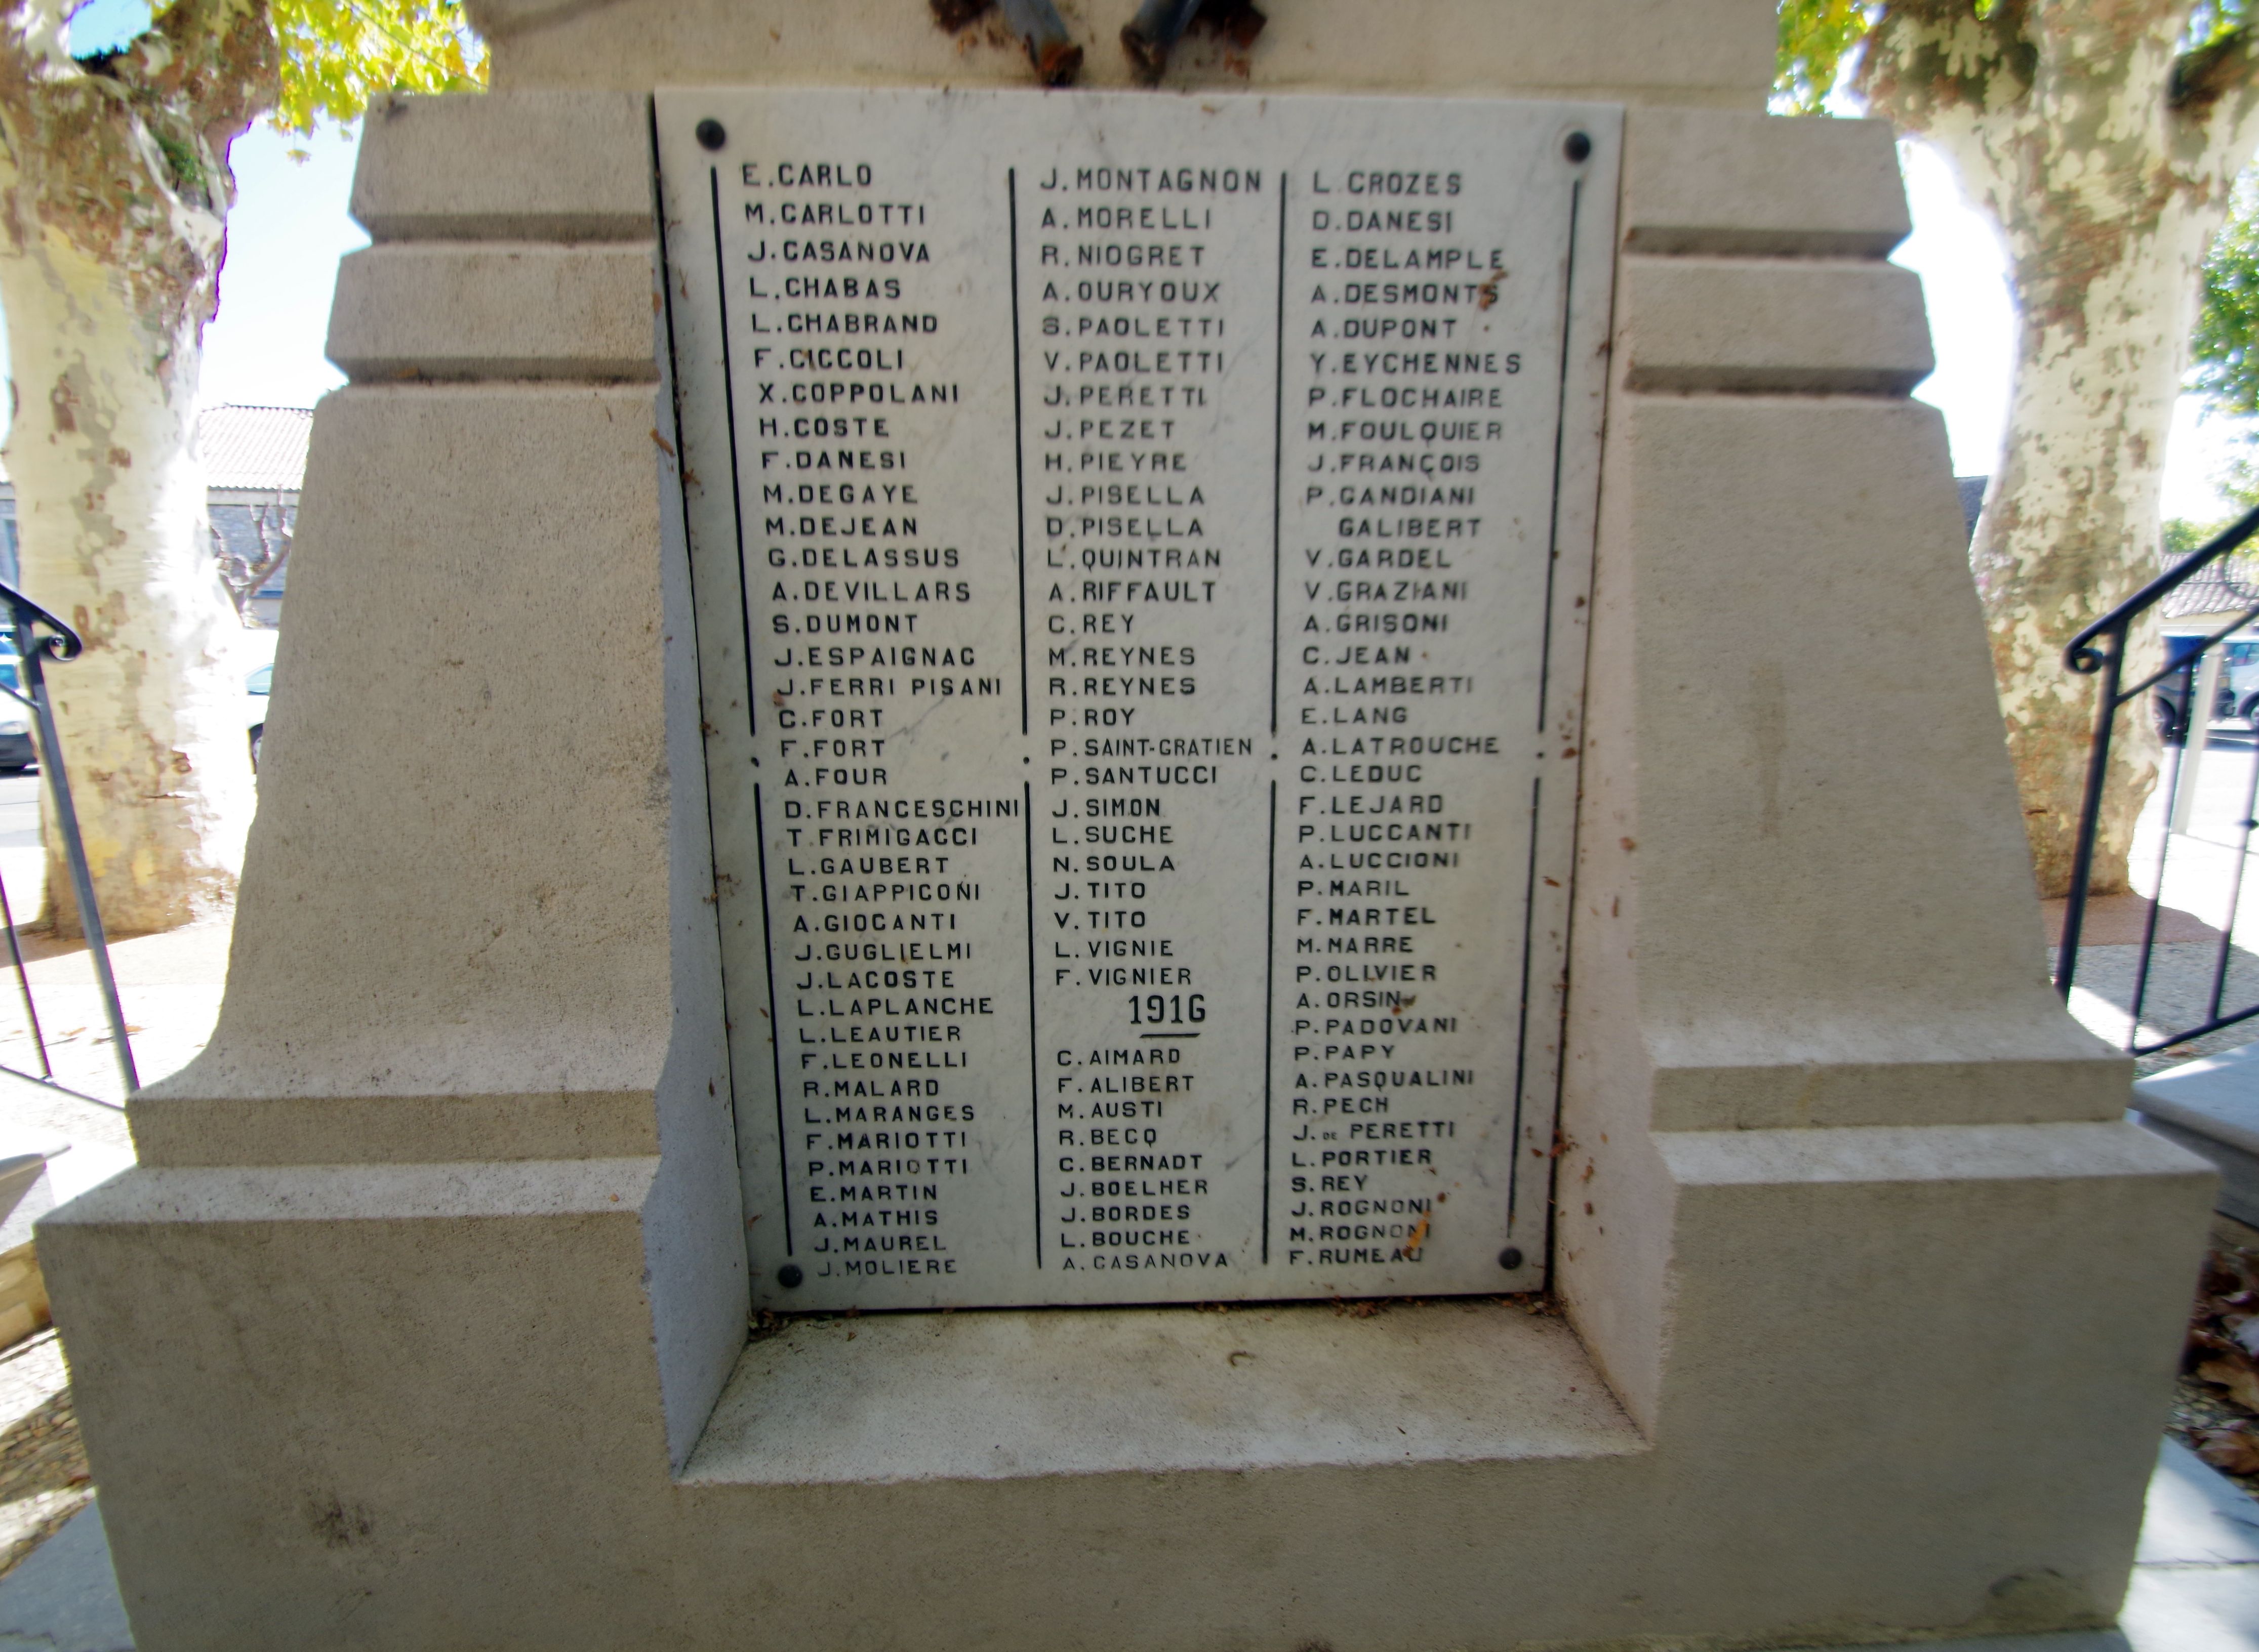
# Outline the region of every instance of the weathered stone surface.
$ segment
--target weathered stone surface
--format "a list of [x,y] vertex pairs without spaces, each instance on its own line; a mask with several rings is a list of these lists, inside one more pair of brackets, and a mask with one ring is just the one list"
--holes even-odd
[[655,382],[654,320],[659,303],[653,253],[646,244],[612,246],[380,245],[349,255],[342,261],[326,352],[355,381],[505,379]]
[[1618,303],[1618,348],[1627,352],[1625,387],[1634,391],[1905,395],[1935,368],[1919,277],[1891,265],[1812,260],[1631,257],[1623,260]]
[[375,101],[368,117],[351,199],[351,213],[376,240],[552,240],[566,242],[649,239],[653,234],[645,97],[638,94],[528,90],[454,98],[388,95]]
[[[1381,14],[1358,0],[1305,0],[1272,11],[1254,52],[1246,55],[1195,37],[1175,53],[1167,83],[1227,92],[1268,89],[1555,96],[1763,110],[1771,82],[1773,15],[1760,0],[1594,1],[1569,11],[1543,0],[1398,0]],[[473,18],[491,45],[496,88],[621,88],[710,84],[1030,86],[1027,55],[1005,29],[979,25],[957,38],[943,33],[924,7],[864,0],[814,7],[789,0],[474,0]],[[1122,0],[1077,28],[1086,50],[1080,85],[1123,87],[1133,83],[1130,65],[1115,42],[1137,7]]]
[[[1331,1309],[1158,1310],[1094,1327],[1090,1310],[800,1328],[752,1347],[723,1031],[676,426],[647,389],[485,383],[342,391],[319,414],[278,711],[221,1034],[204,1059],[135,1111],[171,1148],[49,1219],[40,1240],[129,1611],[152,1648],[738,1647],[746,1639],[1011,1651],[1123,1642],[1143,1647],[1861,1642],[2103,1624],[2120,1601],[2211,1183],[2200,1163],[2105,1115],[2124,1102],[2126,1070],[2074,1029],[2037,977],[2040,936],[1935,417],[1891,395],[1610,391],[1593,602],[1552,1278],[1575,1342],[1495,1302],[1330,1317]],[[1622,225],[1635,256],[1878,258],[1904,227],[1878,131],[1757,118],[1771,46],[1770,5],[1672,6],[1668,36],[1608,11],[1454,6],[1376,44],[1371,10],[1319,35],[1284,8],[1251,61],[1254,88],[1399,84],[1557,94],[1605,65],[1641,102],[1733,103],[1749,116],[1631,111]],[[845,11],[624,0],[573,16],[495,13],[504,86],[810,79],[905,82],[1016,77],[1009,53],[927,34],[915,8]],[[652,239],[637,97],[512,124],[508,102],[433,103],[370,126],[367,166],[429,176],[362,194],[373,219],[416,236]],[[200,1108],[250,1157],[261,1116],[285,1119],[289,1164],[189,1163]],[[766,1399],[803,1421],[788,1475],[761,1443]],[[998,1392],[967,1396],[959,1363],[1013,1357]],[[1091,1414],[1061,1416],[1051,1385],[1087,1383]],[[952,1437],[883,1446],[904,1415]]]
[[1754,114],[1732,117],[1660,107],[1632,112],[1621,224],[1625,246],[1634,253],[1754,256],[1885,257],[1911,230],[1891,128],[1884,121],[1791,121]]

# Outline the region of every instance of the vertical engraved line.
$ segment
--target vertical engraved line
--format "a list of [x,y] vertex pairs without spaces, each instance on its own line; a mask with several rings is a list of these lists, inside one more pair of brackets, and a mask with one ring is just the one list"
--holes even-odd
[[766,849],[766,833],[761,787],[757,781],[753,788],[757,853],[761,897],[774,1102],[778,1136],[779,1167],[787,1255],[794,1255],[786,1126],[784,1122],[780,1060],[781,1031],[776,1008],[774,958]]
[[1020,670],[1022,695],[1022,731],[1024,737],[1030,731],[1025,546],[1025,501],[1023,367],[1017,253],[1016,167],[1008,168],[1008,270],[1012,317],[1015,492],[1017,516],[1017,545],[1015,555],[1018,592]]
[[1572,181],[1568,226],[1568,248],[1564,262],[1559,382],[1557,395],[1557,416],[1550,502],[1536,729],[1542,736],[1546,728],[1556,576],[1559,552],[1558,534],[1562,469],[1564,462],[1566,407],[1571,367],[1571,322],[1573,310],[1577,227],[1581,196],[1581,180]]
[[730,342],[728,283],[724,261],[717,167],[709,167],[717,285],[717,307],[720,326],[737,559],[740,586],[741,625],[749,734],[759,732],[750,615],[751,591],[745,568],[742,489],[734,402],[734,385]]
[[[1572,180],[1568,223],[1568,246],[1564,260],[1560,364],[1540,670],[1537,734],[1545,738],[1550,695],[1562,470],[1565,448],[1566,407],[1571,361],[1571,327],[1574,310],[1577,238],[1582,186],[1581,177]],[[1511,1134],[1514,1167],[1508,1182],[1507,1228],[1511,1235],[1517,1215],[1521,1171],[1521,1131],[1523,1125],[1523,1073],[1527,1053],[1529,994],[1541,780],[1532,781],[1530,876],[1526,886],[1522,994]],[[1557,1135],[1566,1064],[1567,993],[1563,991],[1556,1036],[1553,1107]],[[1545,1277],[1550,1279],[1552,1231],[1550,1193],[1559,1176],[1558,1160],[1546,1157],[1548,1193],[1544,1236]],[[1569,934],[1564,925],[1561,953],[1564,972]],[[1579,812],[1579,793],[1571,791],[1571,810]],[[1576,841],[1573,813],[1570,844]],[[1572,925],[1574,907],[1571,901],[1569,923]]]
[[1521,1137],[1533,946],[1535,889],[1537,875],[1540,808],[1543,781],[1541,776],[1533,778],[1529,812],[1529,845],[1524,889],[1521,986],[1512,1096],[1513,1115],[1509,1136],[1513,1167],[1508,1178],[1507,1229],[1510,1235],[1517,1210],[1521,1162]]
[[1037,1267],[1042,1268],[1041,1129],[1038,1055],[1037,1036],[1037,983],[1034,915],[1031,783],[1023,780],[1023,832],[1025,889],[1027,908],[1027,962],[1030,994],[1030,1021],[1028,1047],[1030,1078],[1031,1159]]
[[[1569,961],[1573,945],[1575,918],[1573,856],[1581,825],[1582,790],[1580,783],[1572,789],[1567,838],[1573,861],[1569,892],[1564,901],[1564,915],[1553,979],[1557,985],[1557,1015],[1553,1030],[1556,1040],[1551,1114],[1557,1130],[1565,1085],[1568,1020],[1572,986],[1570,978]],[[1549,1157],[1547,1196],[1543,1210],[1543,1229],[1538,1252],[1543,1258],[1540,1288],[1550,1283],[1560,1159]],[[1517,1171],[1520,1164],[1521,1121],[1517,1114],[1514,1130]],[[1511,1182],[1509,1189],[1509,1228],[1512,1222],[1514,1199]],[[1578,758],[1578,774],[1581,773],[1581,758]]]
[[1264,1030],[1264,1129],[1261,1261],[1266,1266],[1270,1260],[1273,1047],[1275,1040],[1274,988],[1276,933],[1276,872],[1277,780],[1270,782],[1270,807],[1266,870],[1266,947]]
[[1288,199],[1291,174],[1281,170],[1277,287],[1274,316],[1273,582],[1271,622],[1272,644],[1269,727],[1274,738],[1278,729],[1281,548],[1283,502],[1283,338]]
[[[702,651],[704,610],[696,569],[698,557],[691,528],[690,469],[686,458],[681,367],[674,303],[676,293],[670,257],[671,235],[663,231],[658,238],[659,291],[665,324],[666,355],[664,387],[673,413],[677,495],[681,502],[684,562],[691,589],[690,616],[691,643],[701,728],[700,760],[708,782],[703,788],[709,831],[708,860],[716,860],[714,846],[720,837],[716,829],[712,767],[704,730],[710,726]],[[723,1009],[725,1026],[724,1081],[730,1085],[729,1112],[734,1125],[737,1116],[738,1043],[728,1028],[728,984],[723,982]],[[656,103],[650,110],[649,133],[655,166],[661,152]],[[717,877],[714,906],[718,947],[722,929]],[[741,622],[745,616],[741,589]],[[779,1151],[783,1145],[780,1125]]]

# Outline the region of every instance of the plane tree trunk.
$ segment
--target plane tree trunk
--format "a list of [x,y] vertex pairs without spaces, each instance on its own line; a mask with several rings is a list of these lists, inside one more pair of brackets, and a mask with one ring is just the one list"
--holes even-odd
[[[79,61],[68,56],[55,0],[21,0],[0,11],[0,285],[12,363],[14,411],[4,460],[16,491],[23,589],[82,633],[85,655],[50,672],[63,749],[103,919],[112,934],[160,930],[189,922],[232,894],[254,794],[230,640],[239,627],[209,549],[203,474],[192,444],[203,327],[214,310],[232,182],[227,149],[277,95],[276,46],[263,0],[179,0],[122,53]],[[50,829],[46,913],[65,934],[79,930],[55,832]]]
[[[2000,701],[2042,894],[2063,894],[2069,884],[2097,682],[2063,668],[2064,644],[2157,573],[2160,481],[2172,409],[2184,373],[2202,259],[2227,213],[2230,187],[2259,142],[2259,89],[2252,37],[2240,28],[2190,48],[2191,0],[1995,0],[1981,17],[1970,0],[1885,4],[1869,41],[1859,86],[1872,112],[1937,145],[1956,164],[1967,195],[1992,215],[2006,244],[2020,317],[2009,430],[1972,545],[1972,565],[1990,630]],[[2125,888],[2133,823],[2156,780],[2159,748],[2146,704],[2121,714],[2092,887],[2098,894]],[[2160,659],[2153,630],[2137,635],[2130,671],[2144,675]]]

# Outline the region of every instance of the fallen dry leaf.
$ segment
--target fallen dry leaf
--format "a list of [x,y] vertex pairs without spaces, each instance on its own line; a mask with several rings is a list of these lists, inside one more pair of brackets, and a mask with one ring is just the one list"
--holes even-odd
[[2241,1427],[2224,1427],[2203,1430],[2198,1436],[2197,1449],[2198,1455],[2213,1466],[2235,1474],[2259,1474],[2259,1436]]
[[2198,1378],[2226,1390],[2232,1399],[2247,1409],[2259,1414],[2259,1370],[2255,1370],[2248,1358],[2239,1355],[2217,1357],[2200,1364],[2194,1373]]

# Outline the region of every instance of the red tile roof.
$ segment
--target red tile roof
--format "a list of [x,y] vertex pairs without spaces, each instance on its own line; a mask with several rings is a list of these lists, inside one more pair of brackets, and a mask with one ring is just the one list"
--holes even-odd
[[301,408],[222,405],[206,409],[198,419],[196,442],[206,467],[208,488],[297,491],[303,478],[312,409]]

